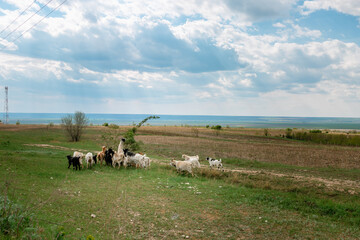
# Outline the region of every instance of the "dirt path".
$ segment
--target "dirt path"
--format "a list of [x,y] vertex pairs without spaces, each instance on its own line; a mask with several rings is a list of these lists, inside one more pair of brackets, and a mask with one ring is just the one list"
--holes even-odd
[[[71,148],[59,146],[46,144],[23,144],[26,146],[32,146],[44,148],[49,148],[53,149],[66,150],[73,151],[86,152],[90,152],[89,150],[85,150],[81,149]],[[96,151],[94,152],[98,152],[100,151]]]
[[[249,175],[258,175],[263,174],[276,177],[283,178],[290,178],[295,181],[302,182],[310,182],[318,186],[322,185],[329,189],[345,192],[346,190],[350,194],[360,194],[360,182],[358,181],[329,178],[309,176],[299,174],[289,173],[282,173],[274,171],[266,170],[255,170],[243,168],[239,168],[233,169],[225,168],[224,171],[231,172],[237,172]],[[33,146],[37,147],[64,150],[85,152],[89,152],[89,150],[70,148],[65,147],[46,144],[23,144],[29,146]],[[152,158],[151,161],[155,162],[162,165],[166,165],[169,163],[156,159]],[[202,165],[203,168],[207,168],[208,166]]]

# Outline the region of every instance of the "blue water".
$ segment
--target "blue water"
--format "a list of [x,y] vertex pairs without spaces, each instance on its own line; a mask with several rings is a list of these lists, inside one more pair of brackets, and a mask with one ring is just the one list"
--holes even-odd
[[[193,126],[220,125],[224,127],[229,126],[229,127],[280,128],[335,129],[360,129],[360,118],[345,118],[323,117],[282,117],[260,116],[216,116],[194,115],[158,115],[160,119],[151,119],[146,124],[161,126]],[[92,114],[86,114],[90,124],[97,125],[101,125],[106,122],[110,124],[125,125],[130,125],[137,124],[150,115],[146,114]],[[47,124],[52,123],[57,124],[61,124],[61,118],[66,116],[68,114],[62,113],[9,113],[9,123],[14,124],[18,121],[22,124]],[[4,121],[4,114],[2,114],[2,121]]]

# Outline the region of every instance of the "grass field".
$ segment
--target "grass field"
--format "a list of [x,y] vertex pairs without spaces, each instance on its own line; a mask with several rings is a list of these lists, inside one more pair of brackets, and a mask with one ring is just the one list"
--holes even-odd
[[[68,170],[66,156],[76,150],[96,152],[101,150],[103,132],[109,130],[104,127],[88,127],[80,143],[69,142],[61,128],[57,126],[52,127],[31,125],[0,125],[0,186],[1,228],[0,239],[88,239],[146,239],[360,239],[360,148],[354,147],[323,145],[276,137],[284,134],[285,130],[269,130],[271,136],[265,137],[263,129],[227,128],[220,131],[203,128],[142,126],[137,133],[136,140],[141,142],[141,151],[147,154],[152,160],[150,169],[121,168],[117,169],[106,166],[96,166],[91,169],[80,171]],[[195,178],[185,174],[179,175],[168,163],[173,158],[180,160],[182,153],[190,155],[199,155],[203,167],[195,172]],[[215,158],[222,158],[226,171],[209,170],[208,164],[204,159],[209,156]],[[123,134],[129,127],[121,127],[113,130]],[[3,230],[7,226],[10,232]]]

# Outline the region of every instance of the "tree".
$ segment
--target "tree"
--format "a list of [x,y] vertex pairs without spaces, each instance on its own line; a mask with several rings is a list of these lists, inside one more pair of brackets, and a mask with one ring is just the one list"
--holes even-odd
[[157,116],[153,115],[154,116],[150,116],[144,119],[138,124],[137,123],[136,128],[139,128],[145,123],[149,120],[152,119],[157,119],[161,117]]
[[72,141],[76,142],[80,141],[80,139],[83,133],[83,131],[87,125],[88,124],[88,120],[83,112],[76,111],[74,115],[69,114],[61,119],[62,123],[63,128],[64,126],[65,131]]
[[139,150],[140,146],[138,142],[136,142],[135,138],[134,138],[138,128],[139,128],[149,120],[152,119],[157,119],[161,117],[157,116],[153,115],[154,116],[150,116],[144,119],[134,127],[130,129],[125,133],[123,137],[126,139],[125,144],[126,147],[133,151]]
[[[121,136],[126,139],[125,143],[125,147],[131,150],[132,151],[136,151],[140,149],[140,145],[134,138],[138,128],[139,128],[149,120],[152,119],[157,119],[161,117],[155,116],[149,116],[136,125],[134,123],[134,127],[130,128]],[[101,136],[106,145],[106,146],[110,147],[115,148],[119,142],[121,135],[120,131],[117,129],[107,129]]]

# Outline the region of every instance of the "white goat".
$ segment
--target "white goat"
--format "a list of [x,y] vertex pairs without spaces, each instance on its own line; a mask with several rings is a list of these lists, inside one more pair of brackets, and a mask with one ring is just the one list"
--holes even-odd
[[119,152],[115,152],[112,158],[112,165],[115,169],[116,164],[118,164],[118,168],[119,170],[121,163],[126,169],[128,162],[128,157],[125,156],[123,151]]
[[131,165],[135,165],[137,169],[139,167],[141,167],[139,166],[146,168],[144,167],[145,165],[145,160],[146,154],[144,155],[137,153],[136,154],[131,156],[129,154],[128,157],[128,163]]
[[183,154],[182,157],[183,159],[184,157],[185,161],[191,162],[193,166],[193,168],[200,168],[199,156],[198,155],[194,156],[190,156]]
[[81,168],[83,168],[83,164],[82,161],[84,157],[84,154],[80,152],[76,151],[73,153],[73,157],[79,157],[79,160]]
[[85,156],[85,162],[86,160],[87,168],[88,168],[90,164],[90,167],[92,167],[95,163],[93,156],[94,155],[90,152],[88,152]]
[[149,168],[150,166],[150,158],[145,155],[147,154],[145,154],[143,159],[143,163],[142,167],[145,168]]
[[210,157],[205,158],[208,160],[206,161],[209,161],[210,168],[215,167],[219,170],[220,170],[220,169],[224,171],[222,162],[221,158],[220,160],[210,158]]
[[117,152],[121,152],[122,151],[123,152],[125,140],[127,139],[123,138],[119,141],[121,142],[119,143]]
[[170,163],[170,165],[176,167],[177,171],[177,172],[186,171],[192,174],[193,177],[194,175],[192,171],[192,163],[188,161],[177,161],[173,159]]
[[120,167],[121,163],[123,164],[126,169],[128,162],[128,157],[125,156],[123,148],[124,148],[125,139],[123,138],[122,137],[118,146],[118,151],[115,151],[115,152],[112,158],[112,164],[115,169],[116,164],[118,164],[118,170]]

